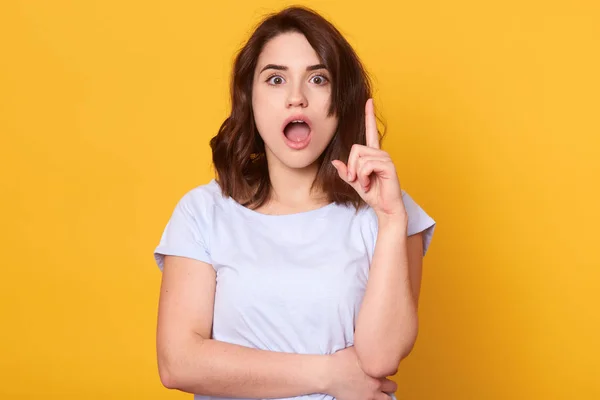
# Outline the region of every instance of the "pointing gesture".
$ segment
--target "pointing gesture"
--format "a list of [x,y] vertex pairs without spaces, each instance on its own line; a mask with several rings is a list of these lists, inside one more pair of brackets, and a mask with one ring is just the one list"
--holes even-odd
[[365,110],[366,141],[367,148],[368,147],[379,149],[380,148],[379,137],[377,129],[376,120],[374,112],[374,107],[372,99],[368,99],[366,103]]
[[388,153],[380,149],[380,145],[373,103],[373,99],[368,99],[365,106],[366,145],[354,144],[352,148],[346,166],[341,160],[334,160],[332,163],[336,169],[340,178],[353,187],[363,200],[374,209],[379,219],[393,217],[406,218],[406,212],[402,198],[402,192],[394,164]]

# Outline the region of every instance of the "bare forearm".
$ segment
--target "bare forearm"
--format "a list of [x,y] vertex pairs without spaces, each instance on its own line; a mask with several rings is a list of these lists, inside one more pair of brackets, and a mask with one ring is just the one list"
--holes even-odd
[[373,257],[366,291],[357,320],[355,339],[355,348],[363,370],[370,375],[376,377],[388,376],[395,373],[399,363],[408,353],[412,347],[416,338],[418,322],[416,302],[413,296],[409,277],[406,223],[402,220],[380,222],[377,241]]
[[290,397],[313,393],[325,393],[328,386],[327,376],[328,364],[328,356],[320,355],[305,355],[264,351],[212,340],[205,340],[200,337],[191,340],[178,351],[169,351],[170,355],[162,359],[161,378],[165,386],[191,393],[220,397],[269,398]]

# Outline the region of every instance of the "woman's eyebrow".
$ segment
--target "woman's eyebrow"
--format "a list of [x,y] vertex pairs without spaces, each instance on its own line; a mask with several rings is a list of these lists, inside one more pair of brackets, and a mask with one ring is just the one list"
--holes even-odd
[[[271,64],[267,64],[266,66],[261,69],[260,73],[261,73],[268,69],[287,71],[289,69],[287,66],[281,65]],[[326,69],[326,66],[323,64],[315,64],[317,65],[312,65],[307,67],[306,70],[308,71],[312,71],[322,69]]]

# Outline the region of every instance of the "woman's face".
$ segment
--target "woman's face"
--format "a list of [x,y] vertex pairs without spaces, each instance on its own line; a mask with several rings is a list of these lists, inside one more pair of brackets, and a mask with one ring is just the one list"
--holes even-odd
[[263,49],[258,60],[253,82],[252,104],[255,121],[258,131],[264,142],[269,164],[277,160],[289,168],[304,168],[313,164],[331,141],[337,126],[337,117],[327,115],[331,99],[331,89],[330,74],[321,63],[315,51],[301,33],[284,33],[270,40]]

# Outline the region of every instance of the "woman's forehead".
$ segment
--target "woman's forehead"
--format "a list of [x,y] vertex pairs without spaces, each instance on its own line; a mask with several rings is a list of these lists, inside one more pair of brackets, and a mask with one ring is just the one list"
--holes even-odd
[[317,54],[305,37],[305,36],[299,33],[286,33],[277,36],[266,43],[259,56],[257,67],[261,70],[265,65],[270,64],[281,65],[287,67],[291,70],[296,69],[300,69],[305,70],[308,66],[320,64],[320,60]]

